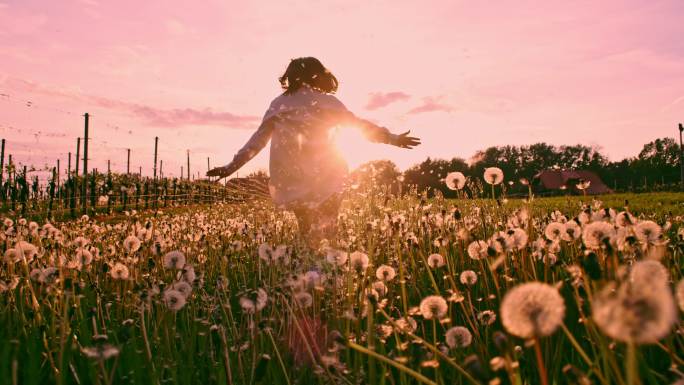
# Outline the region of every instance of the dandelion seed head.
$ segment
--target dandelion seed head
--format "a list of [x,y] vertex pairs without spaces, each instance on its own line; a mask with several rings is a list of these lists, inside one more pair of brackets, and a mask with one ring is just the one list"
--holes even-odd
[[445,182],[447,186],[450,190],[461,190],[465,185],[466,181],[466,177],[460,172],[450,172],[445,178]]
[[446,301],[443,297],[436,295],[432,295],[424,298],[421,302],[419,307],[421,315],[426,319],[440,319],[447,315],[448,306]]
[[445,336],[446,342],[449,347],[453,349],[458,348],[463,348],[467,347],[471,344],[472,340],[472,335],[470,331],[466,327],[460,326],[456,326],[447,330]]
[[544,337],[552,334],[562,324],[565,313],[565,302],[555,287],[541,282],[529,282],[517,286],[508,291],[502,301],[500,311],[502,324],[509,333],[522,338]]
[[396,276],[396,272],[394,268],[390,266],[386,265],[383,264],[376,269],[376,275],[377,279],[382,280],[380,281],[388,282],[392,280]]
[[477,275],[478,274],[471,270],[466,270],[461,273],[459,278],[461,283],[468,286],[472,286],[476,284],[478,279]]
[[186,258],[184,253],[178,250],[174,250],[169,252],[168,252],[163,256],[162,260],[164,268],[169,269],[175,269],[179,270],[183,268],[186,262]]
[[502,183],[504,178],[503,172],[500,168],[496,167],[490,167],[485,169],[484,174],[484,179],[488,184],[493,185],[497,185]]
[[186,296],[181,292],[172,288],[164,291],[163,300],[168,309],[175,312],[178,311],[184,307],[186,303]]
[[441,254],[435,253],[428,256],[427,261],[429,267],[434,269],[440,267],[444,266],[446,264],[445,259]]

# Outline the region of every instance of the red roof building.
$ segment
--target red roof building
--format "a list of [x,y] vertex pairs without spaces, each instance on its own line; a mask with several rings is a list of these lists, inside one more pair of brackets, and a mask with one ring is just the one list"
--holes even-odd
[[586,170],[544,170],[535,175],[533,184],[538,188],[545,190],[564,190],[579,194],[583,193],[581,189],[576,186],[582,182],[589,182],[585,193],[592,195],[611,193],[613,192],[594,172]]

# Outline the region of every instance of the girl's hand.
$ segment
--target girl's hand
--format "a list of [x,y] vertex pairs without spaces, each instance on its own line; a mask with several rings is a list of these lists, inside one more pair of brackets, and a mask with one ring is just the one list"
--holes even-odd
[[411,132],[408,131],[398,135],[395,135],[393,139],[391,144],[401,148],[411,149],[416,146],[421,144],[420,139],[416,137],[412,137],[407,135]]
[[233,172],[226,166],[222,166],[224,167],[217,167],[210,170],[206,173],[206,176],[210,177],[217,176],[222,177],[220,178],[226,177],[232,174]]

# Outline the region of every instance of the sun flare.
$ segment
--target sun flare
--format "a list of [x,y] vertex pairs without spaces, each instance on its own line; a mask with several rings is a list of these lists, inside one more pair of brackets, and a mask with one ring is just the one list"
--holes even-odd
[[369,141],[363,135],[358,127],[350,126],[343,126],[332,129],[331,136],[338,150],[348,164],[351,171],[362,164],[375,159],[377,157],[378,145]]

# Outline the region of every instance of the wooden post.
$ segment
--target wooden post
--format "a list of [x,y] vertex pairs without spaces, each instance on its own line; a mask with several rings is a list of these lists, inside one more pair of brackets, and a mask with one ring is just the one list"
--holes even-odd
[[130,149],[131,148],[127,149],[127,175],[131,174],[130,173]]
[[163,160],[160,160],[160,165],[159,169],[160,179],[163,179],[164,178],[163,173]]
[[157,160],[158,142],[158,137],[155,137],[154,154],[154,161],[153,176],[154,180],[156,180],[157,174]]
[[189,182],[190,178],[190,161],[189,150],[187,150],[187,178]]
[[80,137],[78,137],[77,140],[77,146],[75,164],[75,176],[78,176],[79,171],[80,155]]
[[56,178],[56,191],[59,191],[60,181],[60,159],[57,159]]
[[67,178],[70,178],[71,174],[71,152],[68,152],[68,167]]
[[142,168],[143,167],[139,166],[139,176],[142,177]]
[[183,166],[181,166],[180,179],[181,180],[183,180],[184,171]]
[[110,161],[108,158],[107,163],[107,173],[110,174],[111,170],[110,165]]
[[[0,191],[2,191],[2,185],[4,173],[4,164],[5,144],[5,139],[3,138],[1,142],[0,157]],[[2,199],[4,200],[4,193]]]
[[[684,124],[680,123],[678,125],[680,136],[680,187],[683,192],[684,190],[684,146],[683,142]],[[3,146],[4,144],[4,139],[3,141]]]
[[87,190],[88,164],[88,153],[89,131],[89,114],[85,112],[84,116],[85,120],[84,133],[84,142],[83,146],[84,150],[83,167],[83,173],[82,196],[82,208],[83,214],[86,214],[87,206],[87,196],[88,188]]

